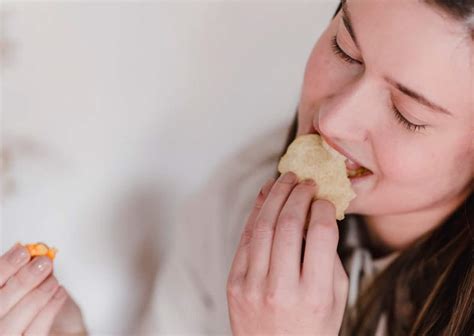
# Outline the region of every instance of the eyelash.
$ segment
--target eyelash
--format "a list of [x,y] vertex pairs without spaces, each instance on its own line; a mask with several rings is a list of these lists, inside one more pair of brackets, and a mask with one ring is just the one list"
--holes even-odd
[[333,51],[335,55],[339,57],[345,61],[352,64],[354,63],[359,64],[363,64],[359,61],[354,59],[345,53],[339,46],[337,42],[337,38],[335,34],[331,42],[332,51]]
[[[407,120],[393,104],[391,104],[391,108],[398,122],[411,131],[415,132],[426,128],[426,125],[420,125],[414,124]],[[363,64],[359,61],[354,59],[348,55],[340,48],[338,44],[336,35],[334,35],[331,41],[331,48],[334,54],[346,62],[352,64]]]
[[399,122],[403,125],[410,131],[417,132],[415,131],[424,130],[426,127],[426,125],[422,125],[414,124],[408,121],[392,103],[391,106],[391,107],[393,111],[398,122]]

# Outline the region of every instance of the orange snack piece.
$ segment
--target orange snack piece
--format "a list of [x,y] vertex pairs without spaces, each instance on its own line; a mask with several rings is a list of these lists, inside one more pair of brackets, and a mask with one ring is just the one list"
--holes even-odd
[[31,257],[38,256],[46,256],[50,258],[53,261],[58,251],[56,248],[51,248],[46,245],[46,244],[42,243],[38,243],[26,244],[25,246],[29,252],[29,253]]

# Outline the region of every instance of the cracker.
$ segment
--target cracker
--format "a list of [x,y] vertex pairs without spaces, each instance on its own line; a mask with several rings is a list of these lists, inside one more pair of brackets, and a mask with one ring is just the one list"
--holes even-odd
[[357,196],[351,187],[351,183],[347,175],[345,163],[345,157],[331,147],[317,134],[306,134],[298,137],[292,142],[278,164],[278,171],[282,174],[289,171],[294,172],[298,177],[299,181],[310,178],[316,182],[317,186],[315,194],[313,199],[324,199],[333,203],[336,209],[336,219],[340,220],[344,219],[344,212],[349,205],[350,201]]

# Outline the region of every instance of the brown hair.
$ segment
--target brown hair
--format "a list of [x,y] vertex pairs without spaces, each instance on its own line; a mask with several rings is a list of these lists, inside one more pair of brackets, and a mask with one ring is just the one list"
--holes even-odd
[[[420,237],[406,248],[380,273],[373,279],[371,283],[360,295],[356,303],[356,315],[345,313],[341,335],[374,335],[381,313],[385,312],[387,319],[387,334],[392,335],[474,335],[474,268],[473,264],[474,250],[474,230],[472,221],[474,217],[473,180],[467,187],[472,191],[461,205],[442,223]],[[452,17],[466,24],[470,36],[474,38],[474,3],[470,0],[424,0],[427,4],[437,7]],[[345,220],[338,223],[341,238],[338,248],[338,253],[342,260],[348,257],[352,251],[343,244],[346,229]],[[288,146],[296,137],[298,126],[297,112],[289,131],[286,143],[281,155],[285,153]],[[363,217],[355,214],[362,224],[362,241],[370,245]],[[342,7],[343,0],[339,5],[333,17],[334,18]]]

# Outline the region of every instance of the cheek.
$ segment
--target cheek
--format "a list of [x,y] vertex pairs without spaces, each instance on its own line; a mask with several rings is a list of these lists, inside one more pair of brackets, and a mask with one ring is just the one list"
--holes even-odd
[[[412,185],[423,180],[433,173],[432,165],[430,164],[432,155],[425,151],[419,149],[411,148],[402,144],[396,144],[392,143],[383,145],[377,150],[377,161],[380,167],[384,179],[399,185],[409,184]],[[386,139],[386,136],[380,139]],[[390,151],[386,149],[390,147]]]
[[339,82],[344,73],[341,68],[341,64],[337,63],[330,47],[330,41],[331,37],[334,33],[331,25],[322,35],[314,47],[307,62],[304,75],[301,100],[305,103],[314,103],[318,101],[323,97],[329,96],[338,92]]
[[395,184],[399,186],[406,185],[415,185],[433,176],[436,171],[436,166],[435,162],[439,159],[436,156],[436,144],[430,146],[430,141],[427,139],[423,141],[420,136],[410,133],[399,125],[394,125],[391,127],[381,127],[373,129],[372,138],[372,142],[374,157],[375,161],[380,172],[381,178],[385,183]]
[[[466,151],[462,150],[463,146],[459,142],[455,143],[443,142],[433,140],[433,135],[423,141],[413,135],[407,134],[405,139],[401,139],[399,135],[391,134],[379,135],[381,141],[381,145],[377,147],[377,159],[384,179],[391,183],[395,183],[399,186],[404,186],[414,188],[432,187],[439,188],[446,184],[451,184],[454,188],[458,180],[462,185],[468,176],[472,176],[472,168],[458,163],[463,162],[462,157],[466,157]],[[398,137],[399,141],[386,139],[397,139]]]

